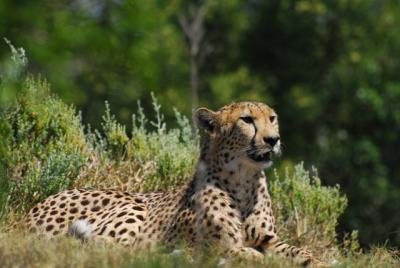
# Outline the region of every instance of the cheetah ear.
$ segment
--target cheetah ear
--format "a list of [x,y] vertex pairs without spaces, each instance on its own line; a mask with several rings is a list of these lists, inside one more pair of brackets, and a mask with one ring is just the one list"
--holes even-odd
[[198,108],[194,113],[194,121],[198,128],[208,133],[212,133],[214,130],[216,126],[216,113],[213,111],[209,109],[202,107],[203,108]]

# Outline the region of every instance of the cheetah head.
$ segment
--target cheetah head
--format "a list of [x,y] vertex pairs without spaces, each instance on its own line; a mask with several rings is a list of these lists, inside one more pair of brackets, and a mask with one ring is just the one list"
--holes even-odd
[[202,153],[209,157],[218,157],[223,159],[224,165],[245,165],[253,168],[260,169],[266,168],[272,165],[272,159],[273,155],[280,154],[281,148],[278,119],[276,112],[271,108],[263,103],[255,102],[239,102],[225,106],[216,112],[206,108],[200,108],[195,111],[194,115],[194,119],[197,125],[205,134],[205,147]]

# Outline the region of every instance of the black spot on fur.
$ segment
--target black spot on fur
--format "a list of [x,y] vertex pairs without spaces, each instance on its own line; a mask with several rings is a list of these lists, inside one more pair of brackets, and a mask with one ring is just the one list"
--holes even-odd
[[56,221],[57,223],[61,223],[65,221],[65,219],[60,217],[61,218],[56,218]]
[[103,226],[103,227],[99,233],[99,235],[102,235],[106,229],[107,227],[108,226]]
[[124,211],[120,213],[116,216],[118,217],[122,217],[126,215],[128,213]]
[[127,229],[125,228],[123,229],[120,231],[119,230],[119,235],[121,235],[127,232]]
[[126,221],[126,223],[134,223],[137,221],[133,218],[128,218]]
[[218,240],[222,239],[221,238],[221,235],[219,234],[214,234],[212,237]]
[[96,212],[100,210],[102,208],[100,206],[96,206],[91,209],[92,212]]
[[261,244],[267,244],[273,237],[274,236],[269,235],[265,235],[261,242]]
[[110,199],[107,198],[102,200],[102,205],[105,206],[109,204],[110,200]]
[[69,212],[73,214],[78,212],[78,209],[76,208],[71,208]]
[[251,230],[251,236],[254,240],[255,236],[255,228],[254,226]]

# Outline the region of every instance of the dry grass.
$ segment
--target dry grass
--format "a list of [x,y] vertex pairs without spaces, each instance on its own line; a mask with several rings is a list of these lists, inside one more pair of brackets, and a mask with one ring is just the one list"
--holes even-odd
[[[171,250],[161,249],[150,252],[133,252],[128,248],[115,245],[98,243],[94,244],[82,244],[74,239],[65,237],[48,240],[37,236],[33,234],[26,234],[20,231],[14,231],[8,232],[0,231],[0,267],[120,267],[215,267],[219,267],[220,257],[209,253],[192,252],[183,248],[183,253],[179,256],[173,256],[170,254]],[[400,263],[399,258],[399,252],[389,250],[382,248],[374,248],[369,252],[364,254],[360,253],[355,254],[330,256],[324,260],[333,264],[332,267],[399,267]],[[274,256],[270,256],[265,258],[265,263],[270,267],[291,267],[294,265],[290,261]],[[226,267],[265,267],[265,265],[258,263],[233,261]]]
[[148,161],[142,164],[135,160],[127,161],[112,161],[108,160],[103,162],[99,160],[98,156],[92,154],[87,163],[82,168],[79,175],[74,182],[74,188],[85,188],[94,186],[98,189],[107,188],[113,188],[128,191],[139,192],[144,191],[143,184],[144,179],[156,173],[156,164],[152,161]]

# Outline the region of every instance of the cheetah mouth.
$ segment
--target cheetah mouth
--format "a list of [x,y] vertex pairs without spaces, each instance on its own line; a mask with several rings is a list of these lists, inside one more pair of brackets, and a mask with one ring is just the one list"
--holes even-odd
[[257,162],[267,162],[272,161],[272,157],[273,153],[272,151],[269,151],[263,154],[255,153],[248,153],[248,157],[254,161]]

